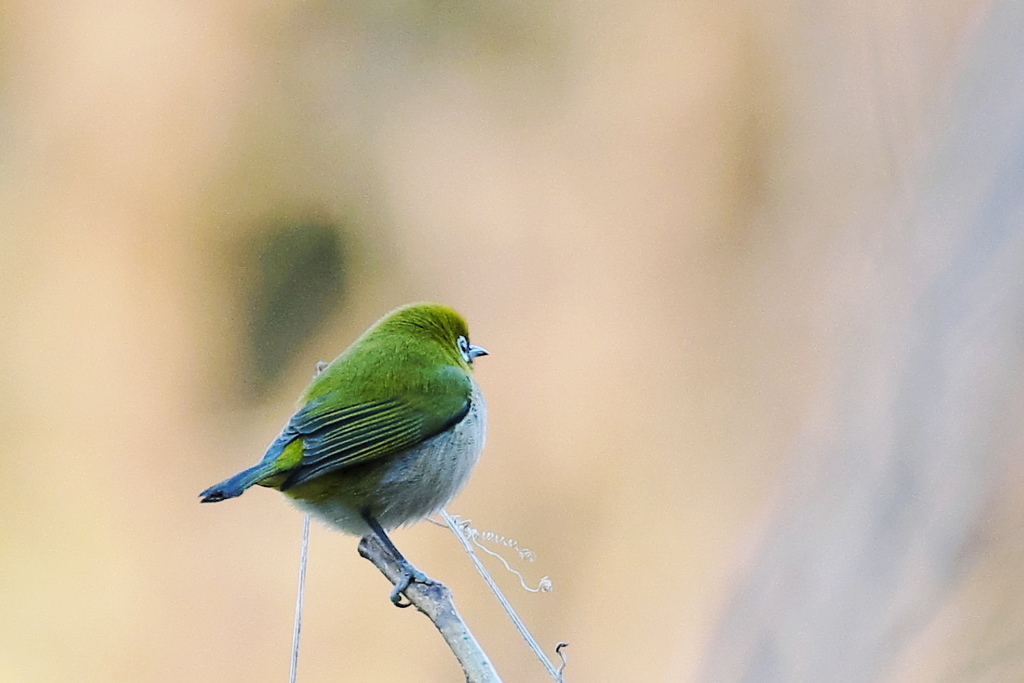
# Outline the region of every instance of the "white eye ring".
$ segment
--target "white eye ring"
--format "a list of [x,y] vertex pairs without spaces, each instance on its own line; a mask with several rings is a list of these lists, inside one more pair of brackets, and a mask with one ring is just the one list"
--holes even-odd
[[470,354],[470,346],[468,341],[465,336],[460,335],[457,341],[459,349],[464,359],[467,363],[472,361],[472,357]]

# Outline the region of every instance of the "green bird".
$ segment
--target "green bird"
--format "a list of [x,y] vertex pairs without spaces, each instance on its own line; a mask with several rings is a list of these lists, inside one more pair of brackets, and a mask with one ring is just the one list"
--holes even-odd
[[254,484],[277,489],[299,507],[344,532],[360,536],[376,533],[405,569],[405,577],[391,594],[392,601],[400,605],[400,594],[411,581],[430,582],[403,558],[384,532],[422,519],[446,505],[466,483],[484,445],[486,430],[486,402],[473,375],[472,360],[489,352],[470,343],[467,322],[453,309],[437,303],[415,303],[396,309],[379,320],[315,377],[300,401],[300,407],[257,464],[200,493],[201,503],[217,502],[238,496]]

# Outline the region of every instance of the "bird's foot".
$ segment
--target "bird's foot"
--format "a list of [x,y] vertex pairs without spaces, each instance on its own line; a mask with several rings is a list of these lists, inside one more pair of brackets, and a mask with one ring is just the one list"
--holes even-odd
[[428,585],[433,585],[435,582],[419,570],[403,559],[401,568],[402,572],[397,581],[390,595],[390,599],[394,605],[401,608],[411,607],[412,603],[404,593],[412,583],[417,583]]

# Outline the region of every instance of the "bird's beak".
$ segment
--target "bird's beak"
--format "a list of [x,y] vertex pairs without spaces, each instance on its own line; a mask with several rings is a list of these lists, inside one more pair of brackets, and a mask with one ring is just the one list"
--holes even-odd
[[485,349],[479,346],[474,345],[470,345],[468,350],[468,354],[471,359],[481,356],[489,355],[489,352]]

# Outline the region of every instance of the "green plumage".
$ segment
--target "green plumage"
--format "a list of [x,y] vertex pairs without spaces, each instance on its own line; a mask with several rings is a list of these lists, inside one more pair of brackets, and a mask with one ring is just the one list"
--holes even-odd
[[[454,310],[439,304],[414,304],[395,310],[377,322],[316,377],[305,392],[300,407],[257,465],[203,492],[202,502],[215,502],[239,495],[255,483],[281,490],[303,507],[328,506],[327,519],[347,532],[360,533],[366,530],[356,521],[364,512],[375,516],[387,528],[412,521],[445,504],[463,484],[483,445],[485,409],[480,391],[472,377],[472,359],[487,352],[469,344],[467,323]],[[393,500],[407,494],[411,501]],[[418,486],[442,490],[421,491]]]

